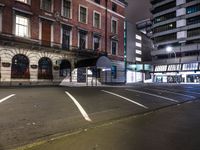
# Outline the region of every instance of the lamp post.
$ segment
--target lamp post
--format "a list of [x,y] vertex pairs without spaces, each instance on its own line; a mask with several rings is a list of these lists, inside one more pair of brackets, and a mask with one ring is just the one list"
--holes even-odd
[[[173,48],[169,46],[169,47],[166,48],[166,51],[169,53],[174,53],[175,59],[175,63],[176,63],[176,59],[177,57],[176,52],[172,49]],[[176,64],[176,71],[178,71],[178,65]],[[177,74],[176,75],[177,77]],[[177,83],[177,80],[176,81]]]
[[169,53],[173,52],[175,56],[175,61],[176,59],[176,52],[171,48],[173,47],[168,47],[167,46],[166,51]]

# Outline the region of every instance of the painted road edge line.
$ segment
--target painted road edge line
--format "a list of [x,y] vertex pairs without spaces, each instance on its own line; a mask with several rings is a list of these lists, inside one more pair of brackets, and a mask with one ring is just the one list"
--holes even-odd
[[2,99],[0,99],[0,103],[1,103],[16,95],[17,94],[12,94]]
[[146,109],[148,109],[148,107],[144,106],[144,105],[130,99],[115,93],[104,90],[100,90],[103,92],[116,96],[128,101],[137,105]]
[[66,90],[65,92],[71,99],[75,104],[81,113],[83,117],[84,117],[86,121],[92,122],[92,120],[91,120],[86,112],[76,99],[68,92]]
[[160,98],[170,101],[178,103],[179,101],[166,97],[158,95],[145,92],[137,90],[129,89],[127,89],[125,90],[135,92],[148,95]]

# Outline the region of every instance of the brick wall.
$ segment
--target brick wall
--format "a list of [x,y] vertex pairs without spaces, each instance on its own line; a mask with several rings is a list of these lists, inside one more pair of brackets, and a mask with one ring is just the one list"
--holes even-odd
[[[105,51],[105,0],[101,0],[101,7],[98,6],[92,3],[91,0],[72,0],[72,19],[68,19],[60,16],[58,20],[55,16],[55,12],[61,15],[61,0],[53,0],[54,2],[53,12],[46,12],[40,9],[40,0],[31,0],[31,5],[18,2],[14,0],[1,0],[0,3],[5,4],[3,8],[3,14],[2,16],[3,20],[2,29],[2,33],[12,35],[13,31],[13,8],[15,8],[26,11],[32,13],[32,15],[28,15],[30,18],[31,26],[30,30],[31,39],[39,40],[39,23],[40,21],[39,16],[43,16],[52,19],[57,20],[52,23],[53,27],[53,35],[54,43],[61,44],[61,22],[67,24],[72,25],[72,45],[77,47],[78,43],[78,28],[82,28],[88,31],[88,48],[91,49],[93,48],[93,32],[101,33],[101,51]],[[118,5],[117,9],[117,13],[113,13],[111,10],[112,4],[111,0],[108,0],[108,6],[109,10],[107,19],[108,19],[107,25],[108,35],[107,40],[108,44],[107,47],[109,56],[111,52],[111,41],[110,36],[112,35],[111,30],[111,18],[114,17],[118,19],[118,56],[110,56],[110,58],[117,60],[123,60],[124,50],[124,41],[123,37],[124,27],[124,18],[121,16],[124,16],[124,7]],[[88,24],[83,24],[78,21],[79,8],[79,4],[86,6],[88,9]],[[94,10],[101,13],[101,29],[97,29],[93,27],[93,12]]]

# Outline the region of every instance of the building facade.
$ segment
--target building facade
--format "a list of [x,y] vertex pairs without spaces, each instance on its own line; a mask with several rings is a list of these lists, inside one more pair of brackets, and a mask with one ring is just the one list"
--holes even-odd
[[127,65],[127,83],[141,82],[149,78],[150,78],[149,72],[151,71],[151,65],[148,64],[151,62],[151,53],[153,44],[150,38],[149,38],[143,33],[139,30],[138,30],[136,25],[129,22],[127,22]]
[[[99,78],[98,82],[106,83],[111,82],[124,82],[124,78],[119,75],[118,70],[124,70],[124,10],[127,4],[122,0],[1,0],[0,3],[0,84],[12,85],[27,84],[25,85],[36,84],[59,84],[63,82],[86,82],[87,80],[88,69],[96,79]],[[100,57],[104,58],[104,61],[111,64],[103,64],[101,60],[97,61]]]
[[154,82],[163,82],[174,83],[178,82],[189,83],[200,83],[200,64],[199,66],[200,58],[200,0],[151,0],[152,7],[151,10],[153,18],[153,22],[152,29],[153,33],[152,38],[154,42],[154,50],[152,51],[152,55],[154,66]]

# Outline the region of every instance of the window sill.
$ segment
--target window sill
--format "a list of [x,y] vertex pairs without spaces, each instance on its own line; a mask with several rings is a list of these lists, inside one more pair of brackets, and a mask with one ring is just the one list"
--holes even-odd
[[71,20],[72,20],[72,17],[69,18],[63,15],[60,16],[64,19]]
[[15,2],[21,4],[29,6],[31,6],[31,3],[27,3],[15,0]]

